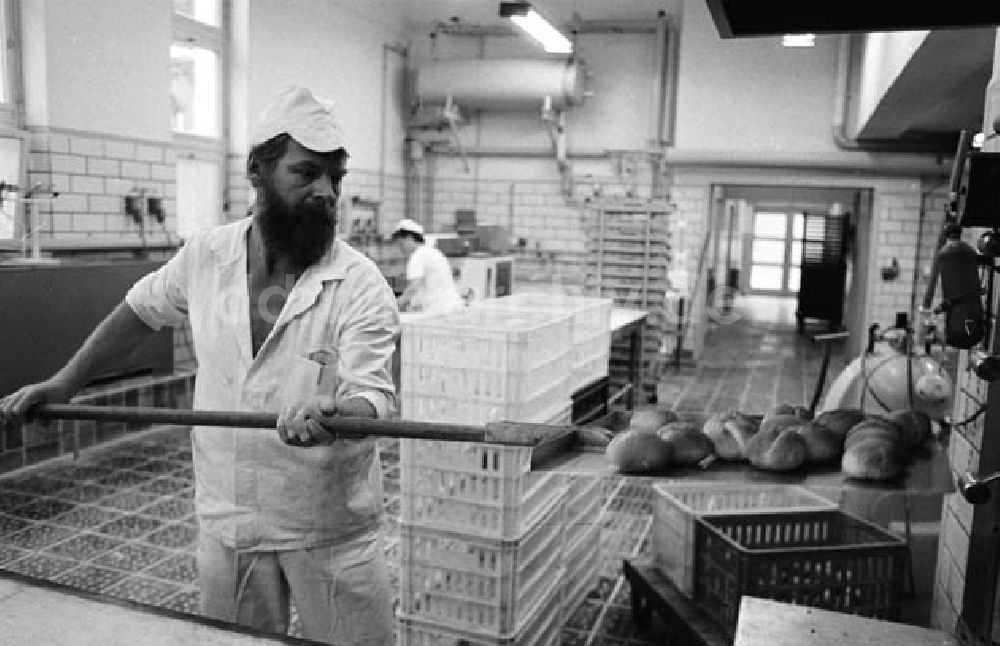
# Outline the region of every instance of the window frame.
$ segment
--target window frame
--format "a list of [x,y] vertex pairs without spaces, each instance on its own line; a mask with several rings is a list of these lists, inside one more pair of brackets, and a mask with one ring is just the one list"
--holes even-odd
[[[205,48],[216,52],[219,65],[217,95],[217,135],[204,135],[176,130],[171,127],[173,148],[177,159],[193,159],[217,163],[219,191],[215,198],[220,223],[225,222],[225,206],[228,186],[229,104],[229,84],[230,80],[229,61],[229,38],[231,31],[231,0],[220,0],[220,26],[212,26],[172,10],[171,38],[170,45],[182,45]],[[173,235],[179,235],[180,212],[176,210]],[[175,189],[179,187],[176,181],[177,173],[175,168]],[[175,195],[175,209],[179,207]],[[170,97],[169,87],[166,94]]]
[[0,0],[0,54],[3,58],[2,63],[3,81],[5,100],[0,101],[0,127],[6,130],[19,131],[23,128],[23,82],[21,64],[21,51],[20,8],[19,0]]
[[174,138],[185,138],[192,141],[211,141],[224,140],[226,136],[228,116],[225,98],[227,94],[226,89],[228,82],[228,49],[227,45],[228,23],[228,2],[222,1],[221,27],[214,27],[177,13],[172,14],[171,44],[206,49],[216,53],[218,65],[218,84],[216,90],[216,134],[206,135],[178,130],[171,127]]
[[[800,232],[796,230],[796,218],[804,218],[804,210],[796,207],[788,208],[779,208],[756,205],[752,214],[748,270],[748,291],[753,294],[787,296],[796,294],[798,290],[792,290],[789,282],[791,273],[801,265],[801,258],[794,258],[792,252],[795,242],[800,243],[800,250],[804,237],[796,237]],[[759,288],[753,287],[753,268],[758,267],[781,267],[781,283],[779,289]],[[759,215],[783,215],[785,219],[784,226],[784,236],[780,238],[774,235],[757,236],[757,223]],[[782,262],[770,261],[755,261],[754,256],[755,245],[757,241],[766,242],[781,242],[783,246]]]

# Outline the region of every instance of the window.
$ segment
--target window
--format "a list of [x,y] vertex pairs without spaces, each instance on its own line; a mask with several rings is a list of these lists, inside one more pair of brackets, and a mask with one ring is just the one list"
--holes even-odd
[[219,183],[221,174],[219,164],[213,162],[190,159],[178,159],[176,168],[177,174],[177,232],[181,238],[186,239],[197,230],[211,227],[221,223],[222,209],[217,196],[222,195]]
[[173,40],[170,46],[171,76],[170,94],[176,157],[175,171],[176,191],[176,233],[184,240],[198,230],[218,225],[222,220],[224,187],[226,183],[224,94],[225,80],[227,17],[225,0],[173,0]]
[[797,292],[799,288],[801,259],[803,251],[804,217],[801,212],[793,213],[759,211],[754,214],[752,247],[751,245],[750,286],[751,291],[779,294],[788,294]]
[[20,79],[19,60],[20,41],[17,26],[19,22],[18,8],[15,0],[0,0],[0,118],[4,125],[15,128],[19,126],[19,116],[16,111],[16,97],[19,93]]
[[[21,175],[22,140],[17,138],[0,138],[0,180],[4,180],[10,183],[19,183]],[[5,192],[3,201],[0,205],[0,240],[12,240],[20,233],[17,226],[19,209],[16,199],[21,197],[20,193],[9,194]]]
[[210,26],[217,27],[221,27],[221,0],[174,0],[174,12],[182,16],[192,19]]
[[174,44],[170,46],[171,64],[171,85],[173,128],[176,132],[210,137],[219,136],[219,58],[218,53],[209,49]]
[[171,89],[173,128],[177,133],[206,137],[220,137],[222,132],[222,104],[224,57],[224,29],[222,25],[222,0],[174,0],[173,41],[170,47],[171,73]]
[[12,192],[5,191],[0,209],[0,240],[9,241],[17,238],[23,234],[23,215],[26,210],[19,200],[24,196],[24,186],[27,180],[25,169],[25,150],[24,133],[20,132],[21,116],[18,106],[18,100],[21,94],[19,7],[17,0],[0,0],[0,181],[10,184],[22,186],[22,191]]

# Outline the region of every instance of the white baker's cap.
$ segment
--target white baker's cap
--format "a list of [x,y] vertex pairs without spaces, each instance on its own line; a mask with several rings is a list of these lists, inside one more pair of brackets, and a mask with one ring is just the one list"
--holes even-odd
[[341,129],[332,111],[332,105],[321,102],[308,89],[301,87],[291,87],[280,94],[272,104],[263,111],[251,137],[250,146],[253,147],[263,143],[280,134],[286,133],[302,146],[314,152],[321,153],[331,152],[347,146]]
[[424,228],[418,223],[412,219],[404,218],[397,225],[394,231],[395,232],[405,231],[421,235],[424,235]]

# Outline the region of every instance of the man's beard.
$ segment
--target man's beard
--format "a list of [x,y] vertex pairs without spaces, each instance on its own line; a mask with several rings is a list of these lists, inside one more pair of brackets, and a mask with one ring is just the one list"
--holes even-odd
[[287,257],[295,267],[306,269],[324,256],[335,237],[337,220],[335,207],[323,199],[311,199],[291,206],[283,200],[269,184],[262,187],[264,199],[259,218],[262,239],[268,252]]

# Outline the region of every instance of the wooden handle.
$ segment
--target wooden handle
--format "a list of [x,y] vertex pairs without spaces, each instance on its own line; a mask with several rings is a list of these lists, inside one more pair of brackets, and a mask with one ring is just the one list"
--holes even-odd
[[[271,429],[277,428],[277,414],[268,413],[129,407],[92,406],[68,404],[46,404],[33,407],[30,412],[32,418],[113,421],[143,423]],[[534,446],[541,441],[537,433],[527,433],[520,436],[506,425],[502,426],[503,432],[491,432],[491,427],[432,423],[393,419],[340,418],[322,419],[323,425],[342,439],[359,439],[370,436],[515,445],[520,446]]]

